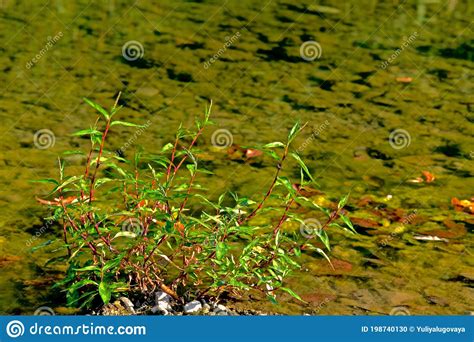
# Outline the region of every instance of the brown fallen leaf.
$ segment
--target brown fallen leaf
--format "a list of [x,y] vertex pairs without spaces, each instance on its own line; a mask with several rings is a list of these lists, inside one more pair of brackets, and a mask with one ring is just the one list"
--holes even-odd
[[456,211],[462,211],[474,214],[474,198],[471,198],[471,200],[459,200],[458,198],[454,197],[451,199],[451,203],[454,207]]
[[0,268],[10,264],[21,260],[22,259],[20,256],[10,255],[5,255],[0,257]]
[[247,149],[246,149],[245,153],[245,157],[248,159],[257,157],[263,154],[263,152],[259,150],[255,149],[249,149],[251,148]]
[[403,77],[397,77],[396,80],[397,82],[404,83],[411,83],[413,81],[412,77],[409,77],[405,76]]
[[414,183],[425,183],[423,182],[429,183],[433,182],[436,179],[434,174],[433,174],[428,171],[422,171],[422,173],[423,177],[416,177],[418,178],[408,180],[407,182]]
[[228,148],[227,153],[230,159],[233,160],[246,160],[250,159],[255,158],[262,155],[264,153],[263,152],[257,149],[247,148],[243,148],[238,145],[234,144]]
[[301,297],[304,301],[311,303],[311,304],[316,306],[327,303],[336,299],[337,298],[335,295],[316,292],[314,293],[302,294]]
[[425,177],[425,181],[428,183],[433,182],[435,180],[435,176],[431,173],[428,171],[422,171],[423,176]]
[[353,225],[358,226],[364,228],[379,228],[381,225],[377,222],[373,220],[364,218],[350,217],[350,219],[353,224]]
[[71,197],[63,198],[64,199],[59,198],[55,198],[52,201],[43,199],[36,197],[36,200],[40,203],[45,205],[60,206],[77,202],[77,197],[75,196],[69,196]]
[[292,184],[292,188],[304,197],[309,197],[319,195],[324,195],[324,193],[316,189],[306,186],[301,187],[301,184],[297,183],[293,183],[295,184]]
[[372,197],[370,196],[365,196],[361,198],[360,198],[357,204],[358,207],[364,207],[374,203],[374,201]]

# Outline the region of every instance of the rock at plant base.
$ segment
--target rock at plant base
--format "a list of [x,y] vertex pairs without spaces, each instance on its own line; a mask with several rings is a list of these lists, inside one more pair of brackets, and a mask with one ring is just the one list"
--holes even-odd
[[169,303],[172,299],[172,297],[166,293],[162,291],[157,291],[155,294],[155,303],[158,305],[159,302],[165,302]]
[[184,305],[184,312],[188,314],[190,313],[194,313],[198,312],[202,309],[202,305],[199,301],[195,300],[196,301],[192,301]]
[[152,313],[161,313],[164,315],[168,315],[171,310],[172,312],[172,309],[169,303],[165,301],[159,301],[151,310]]
[[216,306],[216,311],[228,311],[227,307],[223,306],[225,305],[219,304]]
[[165,315],[169,314],[169,312],[173,310],[172,309],[171,305],[172,297],[166,293],[162,291],[159,291],[155,292],[155,305],[151,310],[152,313],[161,313]]
[[129,298],[125,297],[120,297],[119,299],[123,304],[124,307],[132,314],[136,314],[133,303],[131,302]]

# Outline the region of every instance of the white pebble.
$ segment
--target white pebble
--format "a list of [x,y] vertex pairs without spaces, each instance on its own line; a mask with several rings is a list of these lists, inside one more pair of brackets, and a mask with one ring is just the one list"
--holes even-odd
[[192,301],[184,305],[184,312],[187,313],[194,313],[199,311],[202,309],[202,305],[199,301],[195,300],[196,301]]

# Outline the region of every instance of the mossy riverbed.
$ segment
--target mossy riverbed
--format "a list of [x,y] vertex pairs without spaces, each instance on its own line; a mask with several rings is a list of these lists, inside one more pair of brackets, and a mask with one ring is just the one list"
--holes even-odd
[[[48,190],[29,180],[57,176],[57,155],[66,150],[79,149],[79,140],[70,134],[92,122],[89,108],[82,100],[82,96],[109,105],[121,90],[124,120],[150,125],[142,131],[126,128],[113,132],[111,143],[130,157],[139,146],[150,152],[171,140],[180,123],[191,124],[211,98],[214,102],[213,120],[218,124],[203,136],[201,161],[216,174],[203,180],[212,199],[227,189],[258,198],[271,180],[275,162],[261,157],[247,159],[212,145],[212,133],[219,128],[230,132],[234,145],[252,146],[282,139],[296,120],[308,122],[307,129],[296,142],[322,189],[310,195],[312,200],[325,206],[350,191],[349,214],[360,234],[356,236],[331,230],[333,268],[318,255],[303,255],[303,270],[293,276],[289,285],[308,303],[304,304],[283,295],[278,306],[254,297],[228,304],[237,308],[288,314],[385,314],[408,311],[412,314],[462,314],[474,310],[473,215],[454,209],[451,198],[468,199],[473,197],[474,154],[473,77],[472,2],[460,3],[450,11],[446,1],[422,5],[416,1],[349,1],[338,3],[305,1],[159,1],[153,6],[149,2],[109,1],[99,4],[82,1],[7,1],[0,3],[0,58],[2,85],[0,104],[2,136],[0,143],[0,312],[32,314],[38,306],[47,305],[65,314],[60,294],[50,289],[63,273],[44,264],[52,255],[30,249],[59,236],[57,227],[44,225],[45,210],[34,201]],[[311,62],[300,57],[300,46],[306,41],[318,41],[322,55]],[[122,47],[129,41],[138,41],[143,48],[143,57],[132,61],[122,57]],[[54,133],[54,143],[42,149],[34,141],[35,132],[46,129]],[[406,130],[410,142],[401,147],[390,144],[389,137],[394,130]],[[66,155],[66,162],[79,169],[83,160]],[[431,183],[421,176],[424,170],[436,177]],[[395,53],[413,34],[415,38],[399,53]],[[437,237],[440,241],[415,239],[420,236]],[[297,230],[299,226],[287,225],[287,230]]]

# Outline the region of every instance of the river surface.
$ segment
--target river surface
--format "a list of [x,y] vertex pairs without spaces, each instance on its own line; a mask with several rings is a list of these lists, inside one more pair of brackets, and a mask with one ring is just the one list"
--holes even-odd
[[[139,135],[132,127],[114,131],[110,140],[115,149],[129,143],[125,153],[128,157],[140,146],[149,153],[171,140],[179,124],[192,125],[195,117],[201,115],[209,98],[214,101],[213,120],[217,123],[206,132],[200,145],[207,156],[206,164],[217,176],[205,180],[214,199],[227,188],[258,199],[270,183],[275,163],[265,158],[247,162],[230,158],[226,150],[212,146],[212,135],[218,129],[227,131],[235,145],[251,146],[283,139],[296,120],[309,123],[295,143],[321,186],[322,193],[312,199],[324,204],[350,192],[349,211],[359,235],[330,230],[334,270],[318,255],[303,256],[303,270],[289,280],[289,285],[307,301],[303,304],[282,295],[279,306],[259,301],[239,301],[232,305],[286,314],[464,314],[474,309],[473,215],[454,209],[451,199],[468,200],[474,196],[474,104],[473,91],[474,39],[472,21],[474,9],[473,1],[381,1],[371,0],[331,1],[250,0],[230,1],[77,1],[5,1],[0,1],[0,125],[0,313],[28,314],[44,304],[63,314],[62,294],[49,289],[61,276],[61,271],[44,265],[51,255],[29,249],[58,236],[56,227],[44,227],[45,209],[37,204],[34,196],[43,196],[48,189],[30,180],[57,176],[57,156],[66,150],[77,149],[86,143],[70,134],[93,124],[94,114],[82,100],[83,96],[109,107],[119,90],[122,94],[121,120],[152,124]],[[72,170],[77,170],[82,159],[67,158]],[[436,177],[429,183],[424,171]],[[307,219],[316,215],[307,211]]]

